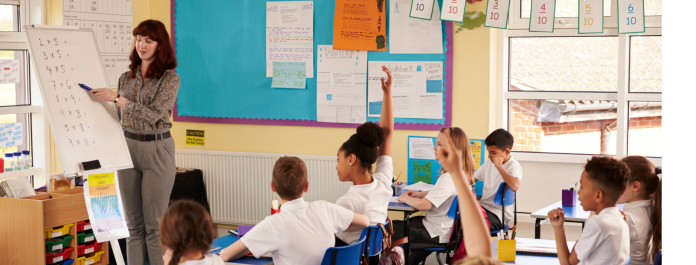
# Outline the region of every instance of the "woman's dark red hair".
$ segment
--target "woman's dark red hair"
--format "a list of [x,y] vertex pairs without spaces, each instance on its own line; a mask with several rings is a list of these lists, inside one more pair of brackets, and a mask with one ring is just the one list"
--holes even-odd
[[[145,78],[161,78],[165,71],[176,68],[177,62],[174,51],[172,47],[169,35],[163,23],[156,20],[145,20],[138,25],[133,31],[133,37],[139,36],[148,37],[158,43],[157,49],[154,54],[154,59],[147,69],[143,69]],[[140,58],[134,45],[129,58],[131,62],[129,66],[130,70],[129,75],[130,78],[135,78],[137,68],[141,65],[142,61]]]

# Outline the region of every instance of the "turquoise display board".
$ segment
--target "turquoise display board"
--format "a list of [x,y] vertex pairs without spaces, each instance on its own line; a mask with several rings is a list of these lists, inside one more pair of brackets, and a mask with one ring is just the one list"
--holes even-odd
[[[421,159],[411,159],[410,148],[407,146],[408,152],[408,177],[407,184],[413,184],[420,181],[430,184],[435,184],[440,174],[440,170],[442,167],[437,160]],[[411,138],[426,138],[431,140],[434,146],[436,142],[436,137],[416,136],[409,136],[408,138],[407,145],[410,141]]]
[[[306,89],[280,89],[271,87],[272,78],[266,77],[265,45],[266,1],[256,0],[239,0],[235,1],[217,0],[196,1],[192,0],[172,0],[173,41],[178,61],[177,73],[182,77],[174,114],[174,121],[220,123],[284,125],[337,127],[358,127],[354,124],[316,123],[316,78],[307,78]],[[452,22],[442,22],[444,54],[390,54],[386,51],[368,53],[368,61],[442,61],[445,67],[442,85],[443,97],[443,119],[422,119],[396,118],[395,129],[437,130],[451,125],[452,29]],[[316,45],[332,45],[335,1],[331,0],[314,1],[314,38],[316,66]],[[368,118],[366,120],[377,122],[379,118]],[[388,23],[388,17],[382,21]],[[390,10],[387,4],[387,15]]]

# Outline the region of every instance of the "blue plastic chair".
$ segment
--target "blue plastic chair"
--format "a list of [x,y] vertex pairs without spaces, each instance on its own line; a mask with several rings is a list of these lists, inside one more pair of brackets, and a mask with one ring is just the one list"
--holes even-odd
[[[380,254],[383,248],[383,240],[384,234],[381,228],[377,225],[373,225],[365,228],[361,234],[361,238],[365,237],[366,239],[364,248],[363,255],[369,257],[375,256]],[[390,221],[387,220],[383,225],[386,227]]]
[[[509,225],[506,224],[505,219],[505,206],[509,206],[514,204],[514,225],[518,224],[517,223],[516,213],[516,192],[512,191],[506,184],[505,182],[501,183],[494,199],[494,204],[502,206],[502,213],[501,218],[502,216],[501,224],[503,224],[503,232],[507,233],[509,229]],[[495,235],[501,230],[491,230],[491,235]]]
[[662,256],[662,252],[661,251],[657,251],[659,252],[657,253],[655,258],[654,265],[661,265],[662,263],[661,264],[662,258],[661,260]]
[[[454,219],[454,222],[459,222],[458,196],[455,196],[454,200],[451,205],[448,211],[447,216],[452,219]],[[419,249],[417,250],[427,251],[431,251],[436,253],[436,258],[439,264],[439,265],[443,265],[443,263],[440,258],[440,254],[448,252],[448,251],[447,247],[443,247],[437,246],[439,247],[432,247]],[[414,248],[410,245],[408,246],[412,249]],[[425,260],[423,260],[422,263],[425,264]]]
[[353,244],[347,246],[337,247],[332,247],[327,249],[323,258],[321,265],[360,265],[363,247],[366,239],[365,237],[361,237],[359,241]]
[[480,199],[482,197],[483,189],[483,182],[479,180],[473,185],[474,189],[477,199]]

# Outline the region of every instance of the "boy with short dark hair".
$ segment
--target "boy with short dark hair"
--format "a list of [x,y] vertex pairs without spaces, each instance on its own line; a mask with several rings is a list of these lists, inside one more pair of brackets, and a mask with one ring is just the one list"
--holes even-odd
[[620,211],[616,206],[617,201],[625,190],[630,178],[630,171],[626,164],[613,158],[596,156],[588,161],[579,181],[581,185],[577,192],[578,198],[584,210],[598,212],[598,214],[587,219],[581,236],[578,240],[570,253],[567,247],[564,225],[564,212],[562,208],[555,209],[547,213],[554,229],[558,255],[561,264],[565,265],[589,264],[624,265],[629,261],[629,252],[630,246],[629,229]]
[[253,228],[242,238],[230,246],[222,250],[220,254],[225,261],[242,257],[251,252],[257,258],[267,253],[272,253],[274,264],[320,264],[327,248],[335,246],[334,234],[346,231],[361,230],[369,225],[369,219],[365,216],[325,201],[305,202],[302,197],[304,192],[308,191],[307,171],[304,162],[299,158],[286,156],[278,159],[274,166],[271,184],[271,189],[279,195],[282,208],[280,213],[267,217]]
[[[485,138],[485,147],[489,154],[488,158],[480,168],[476,171],[474,175],[477,180],[483,181],[483,190],[480,202],[481,206],[485,209],[490,223],[491,230],[495,231],[503,229],[505,224],[501,223],[502,217],[502,206],[494,204],[494,199],[501,183],[505,182],[510,189],[517,192],[520,184],[523,173],[522,168],[518,162],[514,160],[510,152],[514,144],[514,137],[507,131],[503,129],[497,129]],[[506,223],[513,218],[513,207],[507,207],[504,214]]]

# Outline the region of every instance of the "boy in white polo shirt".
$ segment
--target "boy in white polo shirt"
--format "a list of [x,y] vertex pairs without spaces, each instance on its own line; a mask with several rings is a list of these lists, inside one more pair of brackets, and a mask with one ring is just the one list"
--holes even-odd
[[625,265],[629,260],[629,251],[630,247],[629,229],[620,211],[616,206],[616,202],[625,190],[630,178],[630,171],[626,164],[613,158],[596,156],[588,160],[580,180],[581,185],[577,193],[580,203],[585,211],[594,211],[600,213],[587,219],[583,232],[570,253],[567,246],[564,228],[564,212],[562,208],[554,209],[548,213],[555,235],[558,257],[562,265],[568,264],[575,265],[580,264]]
[[[491,231],[502,230],[505,224],[502,221],[502,206],[495,204],[494,199],[501,183],[505,182],[508,187],[513,191],[517,192],[523,175],[523,171],[521,165],[509,154],[514,144],[514,137],[507,131],[503,129],[497,129],[487,136],[485,140],[485,147],[489,154],[488,158],[480,168],[475,172],[474,177],[478,180],[483,181],[483,187],[482,196],[479,202],[486,211],[490,224]],[[505,223],[508,223],[514,217],[513,207],[506,207],[505,212]]]
[[238,241],[221,251],[220,256],[226,261],[240,258],[251,252],[256,258],[271,252],[274,264],[320,264],[327,249],[334,246],[335,241],[334,234],[346,231],[361,230],[369,225],[369,221],[366,216],[352,212],[342,207],[324,201],[304,202],[303,193],[308,191],[307,171],[304,162],[296,157],[282,157],[274,164],[271,189],[279,195],[282,208],[280,213],[267,217],[257,225]]

